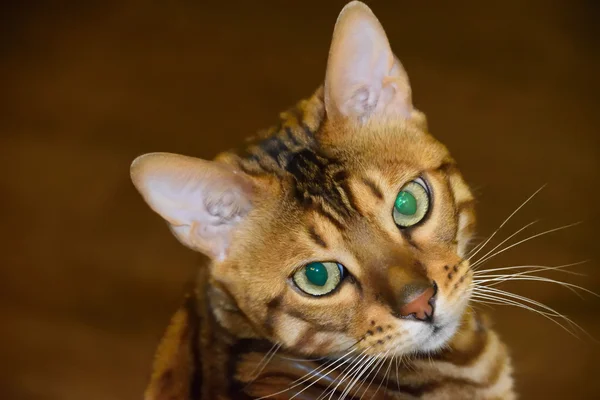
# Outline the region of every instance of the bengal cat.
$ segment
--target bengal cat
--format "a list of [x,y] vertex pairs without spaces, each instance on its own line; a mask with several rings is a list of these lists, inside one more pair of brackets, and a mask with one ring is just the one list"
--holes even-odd
[[256,136],[241,150],[224,152],[211,161],[165,153],[146,154],[136,159],[131,166],[132,181],[150,207],[166,220],[173,234],[185,245],[210,257],[211,264],[201,270],[194,291],[173,318],[157,352],[152,377],[145,395],[146,400],[187,399],[403,399],[514,399],[510,360],[505,346],[480,315],[468,307],[474,275],[465,253],[475,225],[473,197],[446,147],[429,134],[425,116],[413,106],[408,76],[393,52],[381,24],[367,6],[354,0],[343,8],[335,25],[324,82],[312,96],[281,115],[278,125]]

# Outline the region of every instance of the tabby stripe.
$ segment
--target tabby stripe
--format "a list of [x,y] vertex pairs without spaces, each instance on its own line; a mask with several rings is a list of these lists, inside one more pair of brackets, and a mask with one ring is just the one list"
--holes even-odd
[[476,222],[474,219],[470,219],[472,220],[466,225],[462,228],[462,232],[471,233],[476,230],[475,229]]
[[345,230],[345,226],[343,222],[344,221],[339,220],[334,214],[327,210],[326,210],[322,204],[318,204],[320,205],[314,209],[325,217],[334,225],[339,229],[337,230],[343,231]]
[[444,160],[438,167],[434,168],[434,170],[441,171],[447,174],[453,174],[457,172],[457,165],[455,161],[451,160]]
[[455,351],[448,357],[444,359],[455,365],[466,367],[475,364],[483,354],[484,354],[490,343],[490,335],[485,332],[479,333],[475,333],[472,343],[468,350],[464,351]]
[[456,205],[457,212],[460,214],[464,212],[468,209],[470,209],[474,208],[476,200],[473,198],[465,200],[464,200],[460,202]]
[[459,230],[459,219],[458,221],[459,214],[458,205],[457,205],[453,186],[452,186],[450,178],[450,173],[447,166],[449,164],[445,163],[447,164],[443,164],[446,171],[445,180],[446,185],[448,189],[448,192],[451,198],[451,204],[453,204],[453,220],[456,222],[454,226],[454,231],[452,235],[454,239],[458,238]]
[[283,128],[288,138],[293,144],[297,146],[301,145],[301,141],[300,143],[297,138],[294,134],[289,126],[287,126]]
[[361,216],[362,214],[359,208],[355,197],[347,181],[345,181],[337,187],[341,189],[340,194],[345,201],[344,202],[349,209],[358,212]]
[[304,123],[301,123],[301,126],[305,133],[307,137],[307,142],[311,144],[314,142],[314,133],[310,128],[309,126]]
[[[266,173],[272,173],[278,176],[282,175],[280,168],[274,168],[274,165],[268,165],[266,162],[269,161],[260,155],[261,154],[251,153],[248,159],[249,161],[254,163],[256,168],[257,167]],[[257,147],[256,150],[261,151]]]
[[374,196],[380,200],[383,200],[384,198],[382,191],[377,185],[376,183],[369,178],[365,177],[362,178],[362,183],[364,183],[371,191]]
[[254,162],[255,163],[251,163],[246,159],[240,159],[237,164],[238,166],[245,174],[256,177],[264,175],[265,172],[259,164]]
[[322,247],[326,249],[328,248],[327,244],[322,237],[318,234],[313,226],[308,227],[308,232],[312,240],[317,244]]
[[289,156],[289,150],[285,143],[277,136],[274,136],[263,141],[258,146],[280,166],[278,167],[282,167],[282,163],[285,164]]
[[308,346],[312,345],[313,342],[315,338],[317,332],[313,329],[310,327],[306,329],[302,335],[300,335],[300,340],[297,341],[294,346],[297,348],[303,349],[308,348]]
[[507,356],[506,352],[502,352],[500,356],[496,357],[496,359],[490,373],[486,379],[487,386],[492,386],[498,382],[502,376],[503,372],[505,371],[507,360]]
[[332,332],[337,333],[344,328],[348,324],[342,324],[343,326],[327,323],[317,323],[314,321],[309,319],[301,312],[294,310],[288,310],[286,309],[281,311],[285,312],[288,315],[295,318],[299,319],[312,325],[319,330],[323,332]]
[[409,228],[401,230],[402,237],[406,240],[407,243],[417,250],[421,250],[420,246],[413,240],[411,232],[409,226]]
[[283,297],[282,295],[278,295],[267,303],[267,313],[266,318],[264,322],[265,329],[269,335],[272,335],[274,331],[275,314],[281,304]]

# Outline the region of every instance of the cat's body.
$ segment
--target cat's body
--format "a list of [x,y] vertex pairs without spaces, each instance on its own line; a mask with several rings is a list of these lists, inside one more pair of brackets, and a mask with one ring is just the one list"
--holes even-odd
[[158,352],[146,399],[242,399],[263,397],[282,399],[352,398],[429,399],[514,399],[509,356],[494,332],[468,306],[473,276],[465,252],[474,229],[473,197],[446,148],[429,134],[424,115],[413,107],[407,75],[389,47],[385,34],[369,8],[355,1],[343,9],[334,33],[325,83],[313,96],[281,115],[280,124],[258,136],[239,151],[224,152],[211,161],[161,153],[142,156],[132,164],[132,179],[150,206],[168,222],[174,235],[184,244],[211,257],[211,266],[202,270],[194,294],[174,318]]

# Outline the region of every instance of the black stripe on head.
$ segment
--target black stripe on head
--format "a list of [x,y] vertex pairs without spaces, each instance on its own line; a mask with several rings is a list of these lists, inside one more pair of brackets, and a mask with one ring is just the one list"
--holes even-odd
[[277,136],[273,136],[264,140],[260,142],[259,147],[267,154],[276,161],[279,166],[281,166],[283,160],[284,164],[289,156],[289,150],[285,143]]
[[305,133],[310,141],[313,142],[315,134],[314,133],[306,123],[302,122],[301,125]]
[[296,146],[301,144],[296,137],[290,127],[285,127],[285,132],[288,139]]
[[319,206],[315,208],[320,214],[328,219],[338,230],[342,231],[346,228],[345,227],[344,223],[328,210],[324,208],[322,204],[319,205]]
[[345,181],[340,184],[339,188],[341,189],[343,194],[347,200],[348,206],[350,208],[355,211],[356,211],[360,214],[362,214],[359,208],[358,207],[356,200],[350,186],[347,181]]
[[[320,204],[323,211],[332,211],[341,217],[350,216],[353,210],[351,205],[340,192],[342,182],[337,180],[346,178],[346,174],[338,161],[317,153],[312,149],[306,148],[292,154],[286,166],[286,170],[293,176],[295,183],[295,194],[297,199],[304,204]],[[331,210],[324,210],[328,208]]]

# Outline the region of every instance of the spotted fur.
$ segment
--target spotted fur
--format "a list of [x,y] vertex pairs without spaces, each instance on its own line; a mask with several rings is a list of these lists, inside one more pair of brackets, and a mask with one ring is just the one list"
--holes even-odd
[[[336,25],[326,80],[311,96],[280,115],[279,122],[236,149],[224,152],[211,161],[161,153],[142,156],[132,164],[132,180],[152,209],[164,217],[181,243],[210,256],[211,264],[201,270],[195,291],[174,317],[161,343],[145,398],[149,400],[248,399],[266,397],[276,399],[316,399],[327,393],[327,398],[428,399],[514,399],[510,361],[505,347],[482,316],[468,308],[472,273],[465,253],[475,226],[474,199],[448,149],[428,132],[425,115],[412,106],[410,89],[404,70],[390,51],[382,29],[371,11],[362,3],[352,2],[344,8]],[[334,291],[317,299],[299,291],[290,276],[309,261],[337,261],[347,268],[349,274]],[[404,184],[421,176],[431,189],[431,207],[423,221],[413,227],[400,230],[391,217],[395,197]],[[433,283],[435,287],[435,311],[427,322],[404,316],[400,311],[407,302],[407,287]],[[356,56],[366,57],[375,70],[382,64],[382,82],[345,82]],[[355,38],[357,30],[373,40],[366,44],[384,53],[382,60],[359,40],[355,46],[348,38]]]

